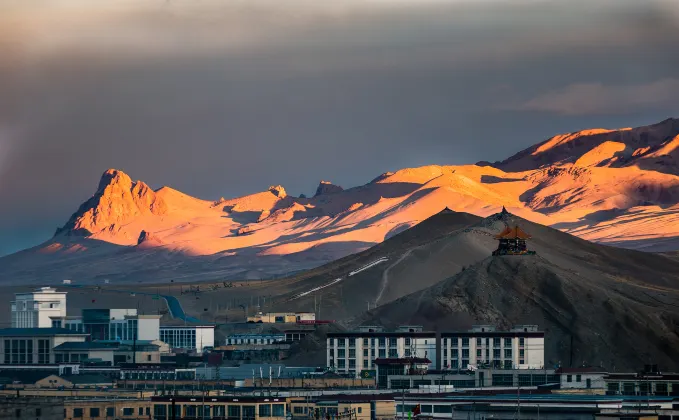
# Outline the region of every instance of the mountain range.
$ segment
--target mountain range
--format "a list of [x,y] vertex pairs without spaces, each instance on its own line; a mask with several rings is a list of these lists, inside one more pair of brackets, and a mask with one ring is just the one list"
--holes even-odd
[[483,217],[498,213],[503,206],[513,215],[593,242],[646,251],[671,251],[679,249],[679,165],[679,119],[669,119],[650,126],[612,130],[597,129],[558,135],[499,162],[467,165],[409,168],[383,174],[364,185],[347,189],[322,180],[313,197],[290,197],[283,186],[273,185],[267,190],[238,198],[201,200],[165,186],[156,190],[116,169],[105,171],[95,192],[46,243],[0,259],[0,276],[29,284],[70,279],[84,283],[96,281],[141,282],[190,281],[283,277],[319,266],[367,249],[410,228],[446,208]]

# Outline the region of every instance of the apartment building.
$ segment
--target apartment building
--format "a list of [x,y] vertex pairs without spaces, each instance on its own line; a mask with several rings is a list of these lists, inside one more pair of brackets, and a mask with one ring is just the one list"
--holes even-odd
[[50,287],[42,287],[32,292],[24,293],[15,293],[15,300],[11,302],[11,324],[12,328],[52,328],[51,316],[66,316],[66,292],[59,292],[55,289]]
[[481,367],[485,366],[504,369],[540,369],[544,367],[544,332],[538,330],[538,325],[519,325],[508,331],[497,331],[494,326],[484,325],[478,325],[468,331],[446,332],[441,334],[441,368],[446,369],[466,369],[470,367]]
[[393,331],[384,331],[382,327],[376,326],[362,326],[357,332],[329,333],[327,337],[327,366],[339,373],[358,376],[363,371],[376,369],[375,360],[389,358],[408,358],[413,357],[437,360],[437,346],[436,333],[423,331],[422,326],[403,326]]

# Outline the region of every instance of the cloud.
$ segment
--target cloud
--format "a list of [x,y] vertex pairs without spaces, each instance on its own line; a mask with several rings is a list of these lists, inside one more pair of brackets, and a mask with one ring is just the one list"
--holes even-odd
[[553,90],[535,97],[522,104],[518,109],[526,111],[539,111],[571,116],[596,114],[601,115],[622,114],[676,106],[679,102],[679,79],[667,78],[645,84],[629,85],[606,85],[602,83],[579,83],[571,84],[561,89]]

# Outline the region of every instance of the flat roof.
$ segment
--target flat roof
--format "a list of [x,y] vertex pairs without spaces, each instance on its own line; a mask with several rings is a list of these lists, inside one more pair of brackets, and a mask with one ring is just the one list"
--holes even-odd
[[378,337],[427,337],[427,338],[436,336],[436,332],[430,331],[410,332],[406,331],[400,332],[389,332],[377,331],[373,332],[357,331],[351,331],[353,332],[335,333],[328,333],[327,336],[329,338],[352,338],[359,337],[363,338]]
[[490,338],[495,337],[544,337],[544,331],[474,331],[454,331],[452,332],[442,332],[441,335],[442,339],[444,337],[448,338],[453,337],[486,337]]
[[63,328],[5,328],[0,330],[0,336],[8,337],[15,336],[54,336],[58,335],[79,336],[85,336],[90,335],[85,333],[80,333],[69,329]]
[[216,325],[210,324],[204,324],[200,325],[192,324],[190,325],[162,325],[158,328],[163,329],[194,329],[203,328],[214,329]]
[[233,402],[240,403],[238,402],[255,403],[286,403],[287,399],[284,397],[266,397],[244,396],[207,396],[203,398],[202,396],[152,396],[151,401],[161,402],[165,401],[169,402],[173,401],[180,402],[196,402],[201,403],[205,400],[205,403],[212,402]]

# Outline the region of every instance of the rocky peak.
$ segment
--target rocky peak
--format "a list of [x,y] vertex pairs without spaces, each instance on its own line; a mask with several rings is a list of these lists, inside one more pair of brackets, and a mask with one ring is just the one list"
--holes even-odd
[[327,194],[331,194],[341,192],[343,191],[343,188],[340,186],[332,184],[331,182],[322,180],[319,184],[317,188],[316,192],[314,196],[317,196]]
[[167,213],[167,205],[148,185],[140,181],[133,182],[129,176],[123,172],[115,169],[108,169],[102,176],[97,190],[93,196],[84,203],[80,207],[63,227],[57,230],[56,234],[65,234],[88,235],[107,229],[114,225],[123,224],[136,217],[147,215],[161,215]]
[[277,186],[270,186],[268,190],[269,191],[276,196],[282,199],[286,197],[288,195],[287,194],[283,186],[279,185],[275,185]]

